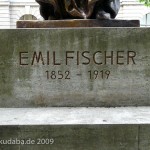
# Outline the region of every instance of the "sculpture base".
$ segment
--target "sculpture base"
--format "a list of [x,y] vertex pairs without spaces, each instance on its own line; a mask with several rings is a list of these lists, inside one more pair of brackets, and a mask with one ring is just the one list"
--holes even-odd
[[75,28],[53,29],[26,29],[0,30],[0,108],[25,108],[48,107],[101,107],[146,106],[150,106],[150,45],[149,41],[150,37],[150,28]]
[[89,19],[85,20],[80,19],[76,20],[56,20],[40,21],[18,21],[17,24],[17,28],[65,28],[72,27],[70,28],[83,27],[140,27],[140,21],[138,20],[103,20]]

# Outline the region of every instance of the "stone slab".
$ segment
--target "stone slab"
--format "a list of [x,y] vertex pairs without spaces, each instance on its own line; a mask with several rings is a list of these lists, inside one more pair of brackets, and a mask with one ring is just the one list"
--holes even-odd
[[96,20],[88,19],[84,20],[78,19],[77,20],[73,19],[75,20],[56,20],[40,21],[17,21],[17,28],[66,28],[85,27],[140,27],[140,21],[138,20]]
[[0,111],[1,116],[0,119],[0,125],[6,126],[9,125],[14,125],[12,126],[19,125],[65,125],[71,125],[73,124],[78,125],[82,125],[82,124],[87,125],[91,125],[102,124],[100,125],[107,124],[121,124],[119,125],[126,124],[150,124],[150,107],[128,107],[108,108],[97,108],[89,107],[91,108],[80,107],[76,108],[70,107],[60,107],[62,108],[55,107],[57,108],[54,107],[50,108],[1,108]]
[[[138,142],[140,135],[138,137],[138,125],[67,125],[69,126],[63,125],[58,125],[46,126],[42,125],[44,126],[0,126],[0,139],[4,141],[12,139],[23,141],[25,143],[29,141],[35,141],[34,144],[29,144],[31,145],[25,144],[11,145],[5,144],[7,145],[0,145],[0,148],[4,150],[8,149],[12,149],[11,147],[12,145],[15,150],[27,150],[25,149],[32,150],[44,150],[50,149],[53,150],[91,150],[95,149],[100,150],[121,150],[119,149],[128,150],[137,150],[139,146]],[[40,141],[39,139],[41,139],[43,143],[45,139],[53,139],[55,143],[51,144],[38,144],[36,143]],[[147,137],[150,133],[146,133]],[[140,149],[143,150],[147,150],[145,149]]]
[[61,106],[92,106],[96,107],[101,106],[107,107],[122,106],[150,106],[150,41],[150,28],[87,28],[85,29],[27,29],[5,30],[0,30],[0,107],[38,107]]
[[[22,144],[10,145],[12,144],[0,144],[0,149],[7,150],[27,150],[25,149],[32,150],[45,150],[49,149],[54,150],[59,150],[63,149],[68,150],[91,150],[95,149],[100,150],[136,150],[140,149],[141,150],[149,150],[150,141],[149,140],[150,134],[149,129],[150,131],[150,125],[51,125],[47,126],[47,125],[38,126],[32,125],[34,126],[0,126],[0,142],[2,139],[2,143],[8,141],[15,141],[16,142],[21,140]],[[51,141],[52,144],[45,144],[46,142],[44,141]],[[36,144],[39,142],[44,143],[44,144]],[[32,144],[30,144],[31,142],[32,140]]]
[[[34,149],[41,150],[45,150],[49,149],[54,150],[92,150],[94,149],[99,150],[107,150],[111,148],[111,150],[137,150],[138,148],[138,125],[92,125],[94,126],[88,125],[71,125],[67,126],[65,125],[59,126],[53,125],[55,126],[1,126],[0,129],[0,139],[6,140],[13,139],[18,139],[26,141],[30,139],[30,140],[38,142],[39,140],[37,139],[53,139],[55,143],[51,144],[39,144],[41,145],[36,144],[24,145],[26,144],[15,145],[15,150],[26,150],[24,149],[32,150],[36,150]],[[0,148],[4,150],[11,148],[12,145],[0,145]],[[149,135],[149,133],[146,134]]]
[[[118,108],[1,108],[0,111],[1,116],[0,119],[0,149],[7,150],[26,150],[24,149],[33,150],[48,150],[46,149],[57,150],[61,149],[70,150],[91,150],[95,149],[106,150],[139,150],[149,150],[150,146],[150,117],[150,107],[130,107],[122,108],[124,107]],[[2,144],[7,142],[8,140],[9,144]],[[42,144],[37,144],[37,142],[42,142]],[[9,143],[16,142],[16,144],[11,144]],[[23,144],[19,144],[20,141]]]

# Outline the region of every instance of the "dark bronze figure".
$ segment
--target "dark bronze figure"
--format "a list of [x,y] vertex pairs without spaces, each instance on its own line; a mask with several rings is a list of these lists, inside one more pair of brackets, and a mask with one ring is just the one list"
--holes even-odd
[[69,19],[111,19],[115,18],[119,10],[120,6],[120,1],[118,0],[36,0],[40,5],[40,12],[42,16],[45,20],[52,20]]

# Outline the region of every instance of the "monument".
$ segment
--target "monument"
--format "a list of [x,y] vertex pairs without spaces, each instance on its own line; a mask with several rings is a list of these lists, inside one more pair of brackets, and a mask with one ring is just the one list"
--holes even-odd
[[46,22],[40,21],[18,21],[17,23],[17,27],[20,28],[49,28],[78,27],[130,27],[139,27],[140,25],[139,20],[114,20],[114,19],[118,13],[120,6],[120,1],[118,0],[36,0],[40,5],[40,12],[44,19],[47,20],[51,20],[49,21],[44,21]]
[[[95,25],[93,21],[97,22],[97,25],[104,24],[103,20],[110,26],[116,25],[117,21],[113,18],[117,15],[119,8],[119,1],[101,1],[97,0],[87,1],[67,0],[62,1],[56,0],[37,0],[40,6],[41,15],[46,19],[51,19],[44,21],[19,21],[17,24],[19,28],[28,28],[33,25],[36,27],[45,27],[46,23],[50,28],[40,30],[36,29],[24,30],[18,30],[15,37],[22,43],[21,49],[18,43],[15,49],[17,56],[15,59],[19,64],[14,67],[20,72],[22,72],[22,79],[17,72],[15,77],[18,76],[18,81],[22,81],[26,83],[24,87],[25,91],[22,93],[20,82],[16,82],[14,93],[11,99],[18,100],[18,104],[8,102],[12,106],[17,107],[44,106],[48,107],[53,106],[73,106],[77,107],[86,106],[102,107],[119,106],[135,106],[150,105],[148,91],[150,84],[146,82],[150,80],[145,74],[143,79],[143,70],[148,70],[149,57],[146,57],[149,52],[148,48],[149,46],[147,42],[145,42],[145,51],[141,51],[141,46],[144,40],[148,39],[147,34],[150,29],[132,28],[94,28],[90,27],[86,28],[80,28],[89,24],[94,27]],[[117,26],[121,24],[126,26],[135,27],[133,24],[134,20],[119,20]],[[16,31],[12,31],[10,37],[16,33]],[[137,26],[139,26],[139,21],[135,21]],[[26,97],[27,93],[31,93]],[[8,103],[7,99],[4,103]],[[101,14],[102,17],[97,17]],[[41,85],[43,90],[41,92]],[[138,91],[142,91],[142,94]],[[5,96],[2,98],[6,99]],[[58,29],[53,29],[58,27]]]
[[[18,29],[12,30],[0,30],[0,113],[2,117],[0,117],[0,149],[12,149],[19,150],[27,149],[31,150],[35,149],[39,150],[44,149],[61,150],[91,150],[95,149],[108,150],[150,150],[150,126],[143,123],[149,124],[150,107],[150,41],[150,28],[139,28],[139,20],[116,20],[114,19],[118,12],[119,8],[119,1],[115,0],[36,0],[40,5],[41,15],[46,19],[43,21],[18,21],[17,24]],[[148,108],[139,106],[148,106]]]

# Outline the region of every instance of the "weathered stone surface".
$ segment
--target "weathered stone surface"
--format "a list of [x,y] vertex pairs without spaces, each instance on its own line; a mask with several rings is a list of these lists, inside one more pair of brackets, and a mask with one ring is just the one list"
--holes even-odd
[[[38,144],[28,145],[19,145],[19,147],[15,149],[18,150],[27,150],[25,149],[31,150],[35,149],[40,150],[42,149],[47,150],[45,149],[58,150],[62,149],[69,150],[91,150],[95,149],[100,150],[107,150],[111,148],[111,150],[137,150],[139,145],[138,144],[138,125],[66,125],[59,126],[54,125],[52,126],[20,126],[16,127],[10,126],[1,126],[0,129],[0,139],[2,139],[6,140],[11,138],[14,139],[14,135],[13,137],[12,134],[18,133],[18,135],[16,135],[15,139],[25,140],[25,141],[29,139],[36,141],[38,140],[36,139],[53,139],[54,143],[50,145],[51,144],[36,145]],[[10,148],[11,150],[11,145],[0,145],[4,150]]]
[[[62,149],[69,150],[91,150],[95,149],[102,150],[142,150],[149,150],[150,142],[150,120],[149,115],[150,111],[149,107],[126,107],[122,108],[118,107],[119,108],[21,108],[0,108],[0,149],[5,150],[45,150],[49,149],[54,150],[58,150]],[[44,143],[42,144],[37,144],[38,140]],[[17,144],[13,145],[11,144],[14,140]],[[51,140],[51,144],[48,143],[49,139]],[[10,144],[2,144],[8,142]],[[17,143],[21,142],[22,144]]]
[[42,21],[18,21],[17,24],[17,28],[66,28],[85,27],[139,27],[140,25],[140,21],[138,20],[94,20],[86,19],[88,20],[83,20],[77,19],[79,20],[58,20]]
[[139,139],[140,137],[139,142],[139,149],[142,150],[149,150],[150,148],[150,141],[149,143],[150,139],[150,129],[149,125],[146,125],[139,127],[139,136],[140,134]]
[[90,107],[86,108],[82,107],[75,107],[77,108],[71,107],[51,107],[49,108],[0,108],[0,115],[1,113],[0,121],[0,125],[5,125],[3,126],[12,125],[45,125],[43,124],[50,125],[70,125],[74,124],[79,125],[85,124],[83,125],[108,124],[149,124],[150,122],[150,107],[118,107],[112,108]]
[[[150,35],[150,28],[88,28],[86,29],[58,29],[26,30],[0,30],[0,107],[26,107],[51,106],[121,106],[150,105]],[[108,58],[106,57],[112,55],[113,58]]]
[[[142,125],[65,125],[33,126],[0,126],[0,138],[1,142],[5,142],[10,139],[15,141],[19,140],[24,142],[35,141],[35,144],[18,144],[14,145],[10,144],[3,145],[5,144],[0,144],[0,149],[5,150],[27,150],[25,149],[32,150],[45,150],[49,149],[54,150],[58,150],[62,149],[69,150],[91,150],[95,149],[100,150],[139,150],[137,149],[144,150],[149,150],[150,140],[149,141],[150,133],[150,125],[144,125],[140,124]],[[37,143],[38,139],[40,139],[44,141],[45,139],[49,139],[54,140],[54,144],[42,144],[38,145]]]

